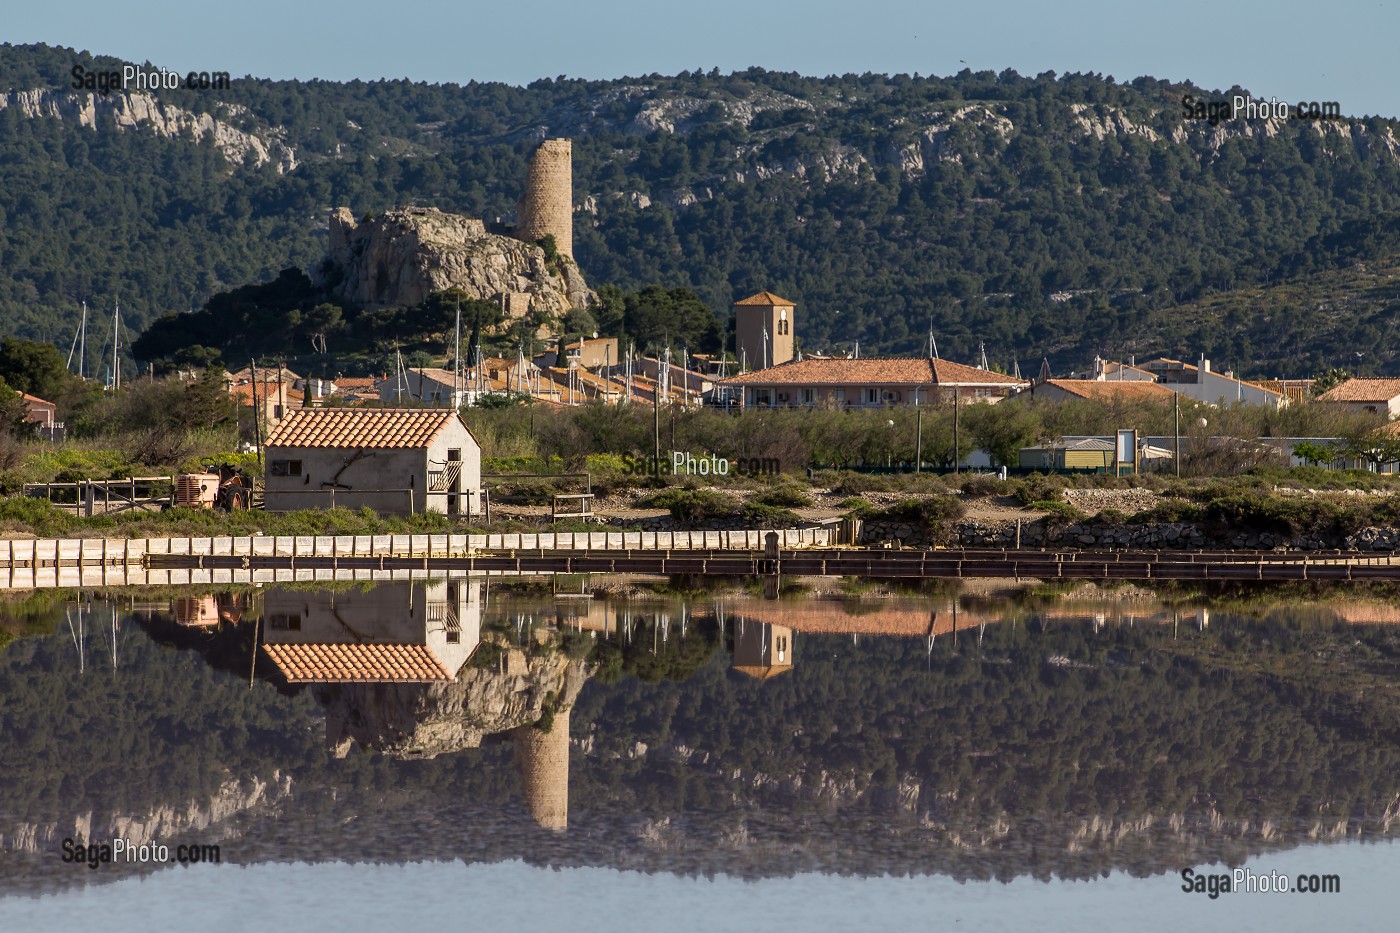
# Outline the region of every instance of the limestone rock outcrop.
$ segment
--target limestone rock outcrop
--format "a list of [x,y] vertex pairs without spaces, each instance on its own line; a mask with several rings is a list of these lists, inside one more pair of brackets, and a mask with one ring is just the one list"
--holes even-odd
[[[454,682],[445,684],[375,684],[325,685],[317,687],[317,697],[327,710],[327,745],[336,751],[347,750],[349,740],[396,758],[428,758],[479,746],[484,736],[532,726],[544,716],[547,707],[558,713],[569,710],[590,673],[586,663],[558,653],[528,656],[515,647],[505,649],[498,664],[491,669],[464,666]],[[558,715],[553,726],[567,736],[568,718]]]
[[595,298],[575,263],[563,255],[551,263],[540,246],[488,232],[483,221],[430,208],[415,207],[391,211],[358,223],[346,207],[331,212],[329,231],[329,268],[320,271],[340,297],[366,308],[414,307],[433,293],[456,287],[472,298],[500,302],[509,318],[519,318],[529,311],[561,316],[571,309],[587,307]]

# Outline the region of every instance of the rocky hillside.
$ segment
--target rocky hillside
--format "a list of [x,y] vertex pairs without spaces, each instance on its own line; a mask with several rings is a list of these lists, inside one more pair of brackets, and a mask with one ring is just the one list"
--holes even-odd
[[541,247],[487,232],[482,221],[427,208],[391,211],[358,223],[348,209],[341,208],[330,215],[329,267],[321,270],[337,282],[333,292],[346,301],[365,308],[408,307],[420,305],[436,292],[457,288],[473,299],[501,301],[520,313],[529,310],[560,318],[572,308],[586,308],[594,299],[576,264],[562,256],[551,263]]
[[[1206,308],[1212,296],[1393,258],[1394,243],[1372,241],[1357,224],[1400,215],[1400,131],[1387,119],[1217,121],[1193,120],[1183,113],[1184,96],[1218,101],[1230,93],[1143,77],[1124,84],[1096,75],[969,72],[947,77],[851,75],[818,79],[756,70],[596,81],[544,79],[529,86],[235,80],[229,90],[97,95],[69,87],[74,63],[109,69],[117,63],[65,49],[31,46],[0,48],[0,153],[8,172],[0,197],[0,327],[68,345],[81,298],[102,309],[119,298],[133,328],[292,266],[308,270],[326,254],[326,216],[343,205],[359,216],[415,205],[509,223],[534,145],[551,135],[574,138],[575,259],[592,283],[690,285],[719,312],[741,294],[766,287],[799,303],[799,336],[807,349],[914,352],[934,330],[944,356],[967,357],[984,341],[994,363],[1049,357],[1057,369],[1124,352],[1223,356],[1248,351],[1238,367],[1299,376],[1340,353],[1357,328],[1322,329],[1317,341],[1278,342],[1270,334],[1313,330],[1276,316],[1265,325],[1243,315],[1178,316],[1171,310],[1187,302]],[[1365,364],[1376,372],[1400,371],[1400,360],[1385,348]]]

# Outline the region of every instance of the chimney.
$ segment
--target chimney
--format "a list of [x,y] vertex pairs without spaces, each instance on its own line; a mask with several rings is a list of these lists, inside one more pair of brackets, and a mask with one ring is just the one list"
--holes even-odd
[[1199,368],[1202,372],[1209,373],[1211,370],[1210,360],[1204,357],[1201,353],[1199,361]]

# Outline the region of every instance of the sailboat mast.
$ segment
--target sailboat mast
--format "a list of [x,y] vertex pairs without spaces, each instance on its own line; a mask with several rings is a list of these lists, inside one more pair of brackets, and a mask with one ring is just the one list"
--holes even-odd
[[120,363],[119,358],[120,336],[119,298],[114,305],[113,328],[113,355],[112,362],[113,382],[112,387],[114,391],[120,389]]

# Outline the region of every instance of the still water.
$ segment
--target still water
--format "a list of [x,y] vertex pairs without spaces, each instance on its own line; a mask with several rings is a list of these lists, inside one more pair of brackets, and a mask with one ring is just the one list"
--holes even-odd
[[[1400,807],[1400,612],[1388,590],[1024,587],[993,582],[902,591],[852,581],[790,581],[776,594],[749,585],[597,578],[539,583],[468,578],[361,585],[43,593],[0,606],[0,805],[0,930],[58,929],[97,921],[106,929],[251,929],[296,922],[316,929],[379,930],[390,924],[510,925],[519,929],[863,929],[1127,926],[1257,929],[1393,929],[1400,848],[1391,843]],[[1306,894],[1221,892],[1237,871],[1339,890]]]

